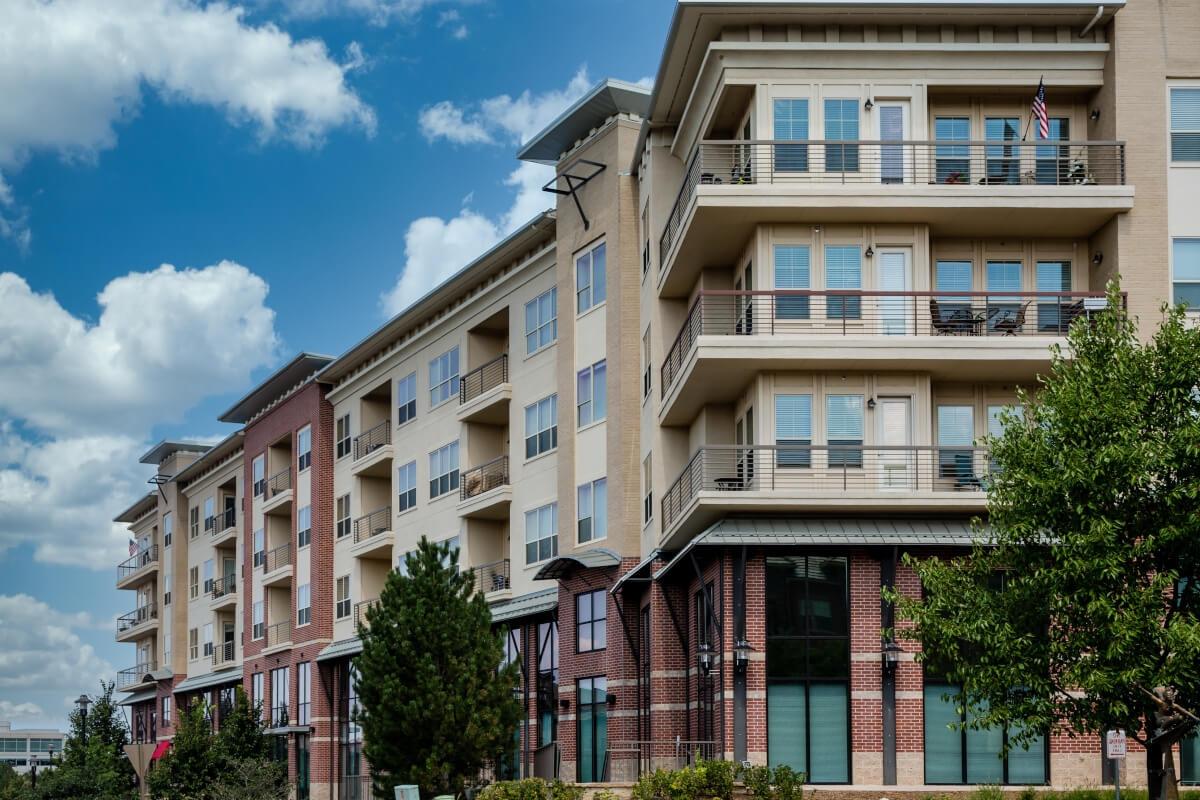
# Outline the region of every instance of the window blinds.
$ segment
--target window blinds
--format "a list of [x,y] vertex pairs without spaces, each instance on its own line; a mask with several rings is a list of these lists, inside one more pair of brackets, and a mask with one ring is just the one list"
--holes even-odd
[[1200,162],[1200,88],[1171,88],[1170,93],[1171,152],[1172,161],[1191,162]]

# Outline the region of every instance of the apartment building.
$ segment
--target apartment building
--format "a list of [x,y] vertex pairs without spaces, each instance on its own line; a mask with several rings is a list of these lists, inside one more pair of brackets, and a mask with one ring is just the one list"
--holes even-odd
[[62,754],[64,735],[56,729],[13,729],[9,721],[0,721],[0,763],[11,767],[20,774],[27,774],[35,767],[50,766],[55,753]]
[[[1103,307],[1106,282],[1120,275],[1124,300],[1149,336],[1164,299],[1194,299],[1200,197],[1190,165],[1200,159],[1200,57],[1188,44],[1200,30],[1200,8],[1183,0],[1136,4],[1048,0],[798,0],[787,2],[685,0],[677,6],[653,89],[605,80],[522,147],[517,158],[555,166],[554,205],[335,359],[301,353],[221,416],[242,430],[209,451],[169,442],[148,454],[163,484],[120,516],[140,544],[118,584],[170,613],[137,612],[119,635],[140,647],[127,687],[159,740],[169,736],[167,704],[202,696],[213,708],[238,680],[265,711],[299,798],[369,797],[352,667],[366,611],[421,536],[452,542],[507,638],[507,659],[520,661],[524,724],[494,774],[555,776],[585,783],[622,780],[693,754],[796,767],[814,783],[851,786],[1088,785],[1112,778],[1096,740],[1050,732],[999,759],[1007,731],[951,731],[960,717],[934,667],[916,661],[917,642],[882,636],[895,622],[880,589],[921,590],[900,557],[962,553],[973,541],[972,519],[986,514],[987,452],[977,444],[1048,364],[1071,323]],[[229,512],[220,527],[157,559],[164,534]],[[1181,750],[1184,780],[1200,780],[1195,743]],[[1141,754],[1132,751],[1123,781],[1142,779]],[[1039,85],[1045,85],[1045,124],[1030,113]]]

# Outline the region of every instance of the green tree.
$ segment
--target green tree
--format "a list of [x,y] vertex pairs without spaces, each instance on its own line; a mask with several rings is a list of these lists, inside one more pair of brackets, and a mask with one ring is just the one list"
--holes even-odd
[[389,796],[392,785],[408,782],[419,786],[423,795],[461,792],[488,760],[509,749],[521,714],[515,695],[517,664],[501,668],[503,653],[502,637],[492,628],[491,615],[481,593],[476,592],[471,573],[458,571],[457,552],[446,543],[432,543],[422,537],[417,549],[406,556],[406,571],[392,571],[376,607],[367,612],[368,625],[359,630],[364,649],[357,659],[357,686],[366,757],[376,776],[376,796]]
[[129,739],[124,719],[113,698],[114,683],[101,682],[101,692],[94,699],[86,718],[77,710],[71,713],[69,720],[70,729],[65,739],[61,756],[57,758],[54,768],[39,772],[37,795],[45,800],[66,800],[70,798],[86,798],[90,800],[127,800],[136,796],[136,776],[123,750]]
[[27,777],[16,772],[14,768],[6,764],[0,764],[0,800],[33,800],[34,794]]
[[178,715],[178,724],[170,748],[149,771],[147,781],[151,796],[157,800],[212,800],[213,787],[221,773],[223,765],[213,754],[214,739],[205,703],[196,702]]
[[222,720],[220,728],[213,742],[213,758],[220,764],[221,777],[214,789],[213,800],[284,800],[287,796],[287,765],[272,759],[271,740],[267,734],[260,707],[251,705],[241,686],[235,688],[234,704]]
[[967,558],[908,560],[926,588],[924,599],[896,597],[900,618],[912,621],[925,658],[962,688],[957,702],[972,709],[977,728],[1012,724],[1014,747],[1056,726],[1077,735],[1123,729],[1148,748],[1148,777],[1154,798],[1162,787],[1163,741],[1154,739],[1157,705],[1148,693],[1161,686],[1176,691],[1179,704],[1194,711],[1200,703],[1200,554],[1200,331],[1185,324],[1182,309],[1165,309],[1163,323],[1149,342],[1141,343],[1112,286],[1106,313],[1071,326],[1066,353],[1055,348],[1051,370],[1036,391],[1020,393],[1018,408],[1005,415],[1002,435],[989,439],[993,463],[985,540]]

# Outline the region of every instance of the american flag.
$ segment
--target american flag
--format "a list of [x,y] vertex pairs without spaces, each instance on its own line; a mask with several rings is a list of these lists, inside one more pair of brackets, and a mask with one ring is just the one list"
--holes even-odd
[[128,547],[130,556],[135,556],[138,552],[138,546],[135,540],[131,539],[130,538]]
[[1041,139],[1048,139],[1050,134],[1044,80],[1045,79],[1041,79],[1032,106],[1032,113],[1038,122],[1038,130]]

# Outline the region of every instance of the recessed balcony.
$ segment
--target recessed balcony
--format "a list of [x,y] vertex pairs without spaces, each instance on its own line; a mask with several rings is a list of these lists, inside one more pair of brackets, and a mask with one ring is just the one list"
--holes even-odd
[[237,540],[237,514],[235,508],[230,508],[214,516],[211,528],[211,543],[217,547],[235,547]]
[[737,513],[763,513],[897,511],[976,513],[986,510],[985,490],[991,465],[986,449],[973,447],[826,445],[716,445],[700,447],[662,498],[663,546],[674,546],[706,528],[722,516]]
[[379,602],[379,598],[374,598],[355,603],[353,614],[356,630],[369,627],[366,614],[369,609],[378,606]]
[[118,617],[116,639],[120,642],[126,642],[131,641],[142,636],[158,627],[158,610],[156,602],[152,601],[133,611]]
[[293,571],[292,550],[290,544],[286,544],[265,553],[263,559],[263,567],[262,586],[286,585],[290,583],[293,577]]
[[512,498],[512,489],[510,481],[508,457],[505,455],[463,472],[460,478],[460,498],[458,509],[460,516],[471,518],[488,519],[506,519]]
[[393,451],[391,440],[391,420],[385,420],[360,435],[354,439],[354,460],[351,467],[352,474],[362,476],[390,477]]
[[212,584],[210,608],[215,611],[237,606],[237,581],[236,576],[231,574],[216,580]]
[[500,425],[508,424],[509,406],[512,395],[512,387],[509,381],[507,354],[503,354],[461,377],[459,388],[459,404],[456,417],[461,421]]
[[119,671],[117,675],[116,688],[120,690],[129,690],[153,684],[154,680],[152,674],[157,668],[156,662],[150,661]]
[[159,550],[158,545],[154,544],[132,556],[118,565],[117,570],[117,589],[123,589],[133,587],[147,580],[154,578],[157,574],[159,562]]
[[215,670],[221,670],[235,667],[240,663],[240,659],[237,657],[236,642],[226,642],[215,645],[212,656],[212,668]]
[[1115,215],[1132,209],[1134,189],[1126,184],[1124,142],[916,141],[707,141],[702,142],[693,154],[659,242],[659,292],[666,297],[686,296],[701,269],[733,262],[755,226],[768,223],[929,223],[932,236],[978,237],[1019,234],[1024,237],[1085,238]]
[[267,626],[262,654],[267,654],[292,647],[292,630],[290,620]]
[[484,595],[488,603],[511,598],[511,586],[510,563],[508,558],[474,567],[472,571],[476,590]]
[[289,466],[267,478],[262,509],[264,514],[281,515],[290,515],[294,493],[292,468]]
[[351,547],[351,552],[356,558],[390,560],[394,536],[392,529],[392,506],[386,506],[354,520],[354,541]]
[[1101,292],[1017,292],[1004,293],[932,291],[789,290],[757,291],[704,290],[696,298],[660,369],[661,393],[660,422],[665,425],[686,425],[705,404],[734,402],[751,379],[759,372],[820,369],[873,370],[903,363],[906,369],[927,372],[936,379],[1025,381],[1050,368],[1051,344],[1064,343],[1070,324],[1105,309],[1107,301]]

